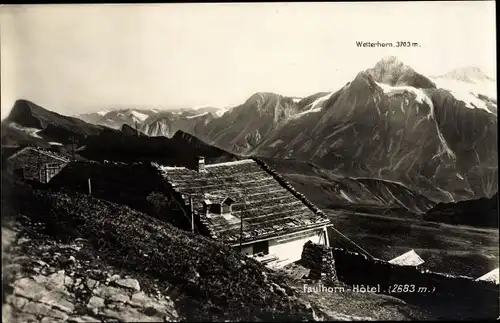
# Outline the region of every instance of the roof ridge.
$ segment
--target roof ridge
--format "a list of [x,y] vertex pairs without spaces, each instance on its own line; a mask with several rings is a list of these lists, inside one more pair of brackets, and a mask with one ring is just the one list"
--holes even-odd
[[24,151],[31,150],[35,151],[39,153],[44,154],[47,156],[61,160],[65,162],[69,162],[72,161],[68,158],[64,156],[47,150],[41,147],[29,145],[29,146],[24,147],[9,157],[9,159],[10,159],[18,155]]
[[42,148],[37,148],[38,151],[42,153],[55,158],[64,159],[64,160],[69,162],[70,160],[70,159],[60,154],[50,151],[47,150]]
[[255,162],[256,161],[250,158],[248,158],[244,159],[235,161],[223,162],[217,163],[205,164],[205,167],[214,167],[219,166],[234,165],[243,164],[253,162]]

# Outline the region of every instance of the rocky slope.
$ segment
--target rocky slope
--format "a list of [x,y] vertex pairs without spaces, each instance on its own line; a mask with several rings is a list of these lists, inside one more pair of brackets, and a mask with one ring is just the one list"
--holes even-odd
[[179,130],[185,131],[191,133],[195,133],[202,132],[207,123],[208,123],[215,118],[213,114],[207,111],[190,111],[188,112],[163,112],[145,120],[141,125],[139,129],[143,132],[151,136],[162,136],[170,138]]
[[10,261],[17,269],[3,281],[11,288],[6,307],[12,317],[36,318],[47,317],[46,322],[58,319],[67,321],[71,317],[79,317],[81,321],[93,321],[107,317],[127,321],[161,321],[165,319],[196,320],[313,320],[315,313],[310,304],[298,298],[290,288],[282,284],[280,275],[263,266],[259,263],[235,252],[230,247],[207,238],[185,232],[161,221],[123,206],[77,194],[54,193],[50,191],[10,186],[8,204],[2,203],[4,221],[9,214],[25,231],[18,236],[25,239],[25,243],[16,242],[21,246],[16,255],[23,255],[25,260],[17,258]]
[[[179,317],[173,301],[162,293],[154,282],[141,279],[137,274],[127,275],[125,271],[119,268],[106,266],[99,258],[95,258],[95,252],[90,244],[84,239],[77,239],[66,244],[56,241],[52,237],[36,232],[24,232],[22,228],[35,227],[43,228],[43,223],[32,223],[25,217],[23,225],[17,224],[18,235],[13,242],[6,255],[12,262],[2,267],[6,274],[3,281],[12,281],[7,287],[8,293],[4,299],[2,322],[95,322],[105,320],[152,322],[177,321]],[[2,235],[9,229],[3,228]]]
[[197,132],[196,134],[211,144],[228,149],[234,152],[244,154],[251,151],[265,138],[276,129],[278,128],[292,116],[302,111],[305,107],[292,98],[286,97],[272,93],[254,93],[246,102],[239,106],[233,108],[221,117],[213,120],[207,124],[206,128],[203,133]]

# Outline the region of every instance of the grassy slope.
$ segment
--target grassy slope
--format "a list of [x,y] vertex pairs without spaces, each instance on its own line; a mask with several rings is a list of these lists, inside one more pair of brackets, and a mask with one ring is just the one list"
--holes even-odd
[[[499,262],[498,240],[499,236],[497,229],[486,229],[427,222],[418,220],[402,219],[364,214],[347,213],[334,210],[325,210],[336,228],[365,248],[375,256],[385,260],[389,260],[413,248],[426,262],[423,266],[434,271],[477,277],[497,267]],[[336,238],[332,233],[331,238]]]
[[[304,293],[302,287],[303,281],[286,277],[283,273],[271,271],[255,261],[235,253],[227,246],[206,238],[188,233],[124,206],[78,194],[68,194],[15,185],[2,192],[3,207],[12,214],[25,214],[31,223],[43,223],[43,226],[25,225],[25,232],[32,242],[23,244],[23,256],[43,259],[52,266],[59,268],[52,255],[47,255],[45,245],[71,244],[77,238],[85,238],[86,246],[75,257],[89,260],[88,268],[102,272],[113,272],[138,278],[144,291],[153,293],[158,289],[175,301],[176,309],[182,319],[195,320],[294,320],[313,319],[309,305],[316,309],[315,315],[328,319],[349,320],[367,317],[374,319],[405,319],[426,317],[421,311],[393,299],[391,308],[381,311],[380,307],[388,302],[383,296],[354,294],[333,295]],[[2,219],[8,214],[3,211]]]
[[273,291],[271,287],[274,283],[279,285],[280,278],[256,262],[231,251],[229,247],[203,237],[191,235],[162,222],[123,206],[81,195],[52,194],[51,192],[35,190],[30,202],[21,211],[32,216],[34,220],[44,222],[50,234],[63,233],[66,239],[81,237],[88,239],[108,263],[115,266],[132,269],[140,273],[158,278],[176,288],[180,294],[177,298],[178,309],[188,320],[299,320],[311,318],[310,311],[293,297]]

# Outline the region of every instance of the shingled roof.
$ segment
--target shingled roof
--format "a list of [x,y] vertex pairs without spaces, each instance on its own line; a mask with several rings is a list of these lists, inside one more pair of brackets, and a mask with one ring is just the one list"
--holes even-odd
[[25,151],[31,150],[36,152],[50,157],[61,161],[62,162],[70,162],[71,160],[67,157],[55,152],[44,149],[39,147],[27,146],[20,149],[7,158],[11,159]]
[[484,281],[493,282],[497,284],[499,284],[499,268],[497,268],[476,279],[476,281]]
[[[330,224],[328,218],[274,172],[265,165],[252,159],[205,165],[206,172],[200,172],[183,167],[168,167],[156,165],[173,189],[183,196],[187,205],[191,195],[193,202],[193,209],[214,238],[220,239],[228,243],[237,243],[240,239],[240,220],[243,215],[243,242],[247,242],[277,236],[310,228],[314,228]],[[210,196],[229,197],[235,201],[232,207],[232,219],[221,216],[206,216],[203,211],[203,202]]]
[[418,266],[424,263],[424,261],[413,249],[389,261],[388,262],[395,265],[406,266]]

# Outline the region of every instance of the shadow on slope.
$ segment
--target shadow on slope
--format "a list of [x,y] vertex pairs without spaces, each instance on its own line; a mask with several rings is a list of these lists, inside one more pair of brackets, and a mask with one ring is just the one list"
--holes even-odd
[[86,158],[99,161],[109,160],[125,162],[154,161],[164,165],[195,167],[198,156],[204,156],[207,163],[223,162],[237,160],[240,158],[223,150],[209,145],[189,134],[179,131],[170,139],[163,137],[131,136],[125,135],[121,132],[116,131],[109,129],[96,136],[87,137],[83,142],[85,148],[79,153]]
[[439,222],[443,222],[452,224],[469,225],[474,226],[498,228],[498,192],[490,198],[483,198],[472,200],[462,201],[455,203],[442,203],[438,204],[431,209],[424,215],[424,219],[428,221]]

